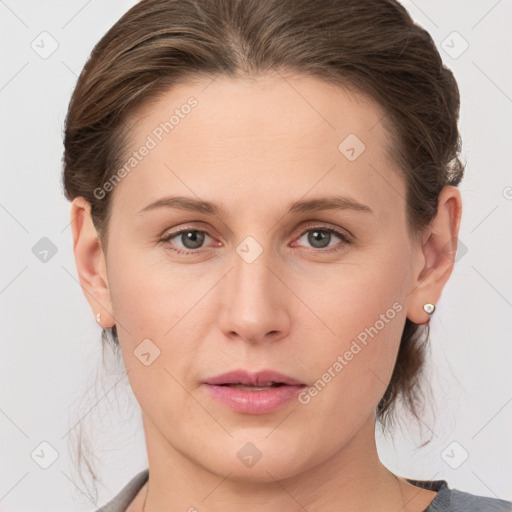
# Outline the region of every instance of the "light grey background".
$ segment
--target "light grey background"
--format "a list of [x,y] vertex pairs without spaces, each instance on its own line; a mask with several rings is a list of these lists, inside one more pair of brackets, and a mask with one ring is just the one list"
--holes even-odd
[[[135,1],[28,1],[0,0],[0,46],[2,53],[0,75],[1,185],[0,189],[1,255],[0,293],[1,345],[0,438],[1,442],[0,507],[2,511],[46,511],[92,510],[112,497],[137,472],[146,467],[144,440],[136,407],[125,379],[106,376],[90,403],[79,405],[87,387],[91,391],[96,370],[101,368],[99,330],[78,283],[69,224],[69,204],[61,192],[62,127],[71,91],[93,45]],[[397,429],[394,439],[379,436],[379,451],[386,466],[402,476],[424,479],[446,479],[450,486],[477,494],[512,499],[512,422],[511,335],[512,279],[510,270],[512,209],[511,140],[512,85],[511,81],[512,3],[508,0],[411,0],[403,2],[413,17],[432,34],[447,65],[454,71],[462,94],[461,127],[467,171],[461,188],[464,208],[457,265],[432,320],[430,378],[434,384],[433,412],[425,414],[423,430],[433,438],[425,448],[416,448],[423,438],[412,428]],[[70,440],[80,424],[86,425],[98,457],[100,476],[104,482],[96,505],[87,500],[69,458]],[[45,255],[38,244],[46,236],[58,252]]]

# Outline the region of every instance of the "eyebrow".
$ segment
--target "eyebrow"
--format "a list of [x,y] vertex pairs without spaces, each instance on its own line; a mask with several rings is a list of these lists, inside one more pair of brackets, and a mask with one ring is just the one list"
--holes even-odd
[[[288,213],[304,213],[321,211],[326,210],[352,210],[373,213],[373,210],[368,206],[346,196],[329,196],[294,202],[289,208]],[[225,210],[215,203],[204,201],[182,196],[168,196],[159,199],[147,205],[138,212],[139,214],[160,208],[169,208],[212,215],[221,217],[226,215]]]

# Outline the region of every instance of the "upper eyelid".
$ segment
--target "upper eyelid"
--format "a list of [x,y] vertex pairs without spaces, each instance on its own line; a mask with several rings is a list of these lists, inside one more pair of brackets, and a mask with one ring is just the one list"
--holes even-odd
[[[354,237],[347,229],[330,225],[327,223],[322,223],[322,221],[310,221],[310,225],[309,223],[298,230],[293,232],[300,233],[301,236],[306,232],[315,228],[325,230],[329,230],[345,232],[347,233],[347,236]],[[211,236],[207,228],[203,228],[190,225],[191,226],[186,226],[175,231],[167,232],[167,230],[160,236],[163,238],[167,238],[175,236],[180,234],[184,232],[192,231],[196,231],[205,233]]]
[[347,238],[351,239],[351,240],[355,238],[353,234],[347,229],[336,226],[331,225],[327,223],[320,221],[311,221],[310,220],[311,224],[307,224],[300,229],[300,234],[301,236],[306,232],[316,228],[322,230],[332,231],[337,232],[339,236],[344,236]]

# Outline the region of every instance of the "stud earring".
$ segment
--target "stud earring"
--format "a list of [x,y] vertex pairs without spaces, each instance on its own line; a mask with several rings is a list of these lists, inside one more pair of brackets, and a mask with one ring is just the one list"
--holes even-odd
[[100,322],[101,314],[99,311],[96,316],[96,322],[101,325]]
[[427,314],[432,315],[435,310],[435,305],[433,304],[428,303],[423,306],[424,311],[425,311]]

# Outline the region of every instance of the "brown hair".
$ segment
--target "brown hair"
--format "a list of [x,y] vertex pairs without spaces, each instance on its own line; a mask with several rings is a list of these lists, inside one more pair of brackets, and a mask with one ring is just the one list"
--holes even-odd
[[[111,192],[99,200],[93,192],[105,184],[122,163],[127,146],[130,119],[136,111],[178,83],[189,78],[214,77],[220,74],[234,77],[253,76],[275,70],[291,71],[310,75],[370,96],[380,104],[386,114],[382,120],[389,135],[394,159],[405,180],[408,227],[411,234],[418,236],[436,215],[439,192],[446,185],[459,185],[465,169],[459,158],[460,140],[458,129],[459,91],[452,73],[445,67],[430,35],[413,21],[402,5],[393,0],[144,0],[130,9],[95,46],[79,78],[71,100],[65,124],[63,185],[67,199],[83,196],[90,204],[93,220],[103,244],[107,246],[107,233]],[[407,319],[391,381],[377,407],[377,418],[384,424],[398,398],[402,399],[416,417],[420,396],[418,384],[429,334],[429,324],[419,326]],[[118,345],[115,325],[109,333],[103,332],[102,340]]]

